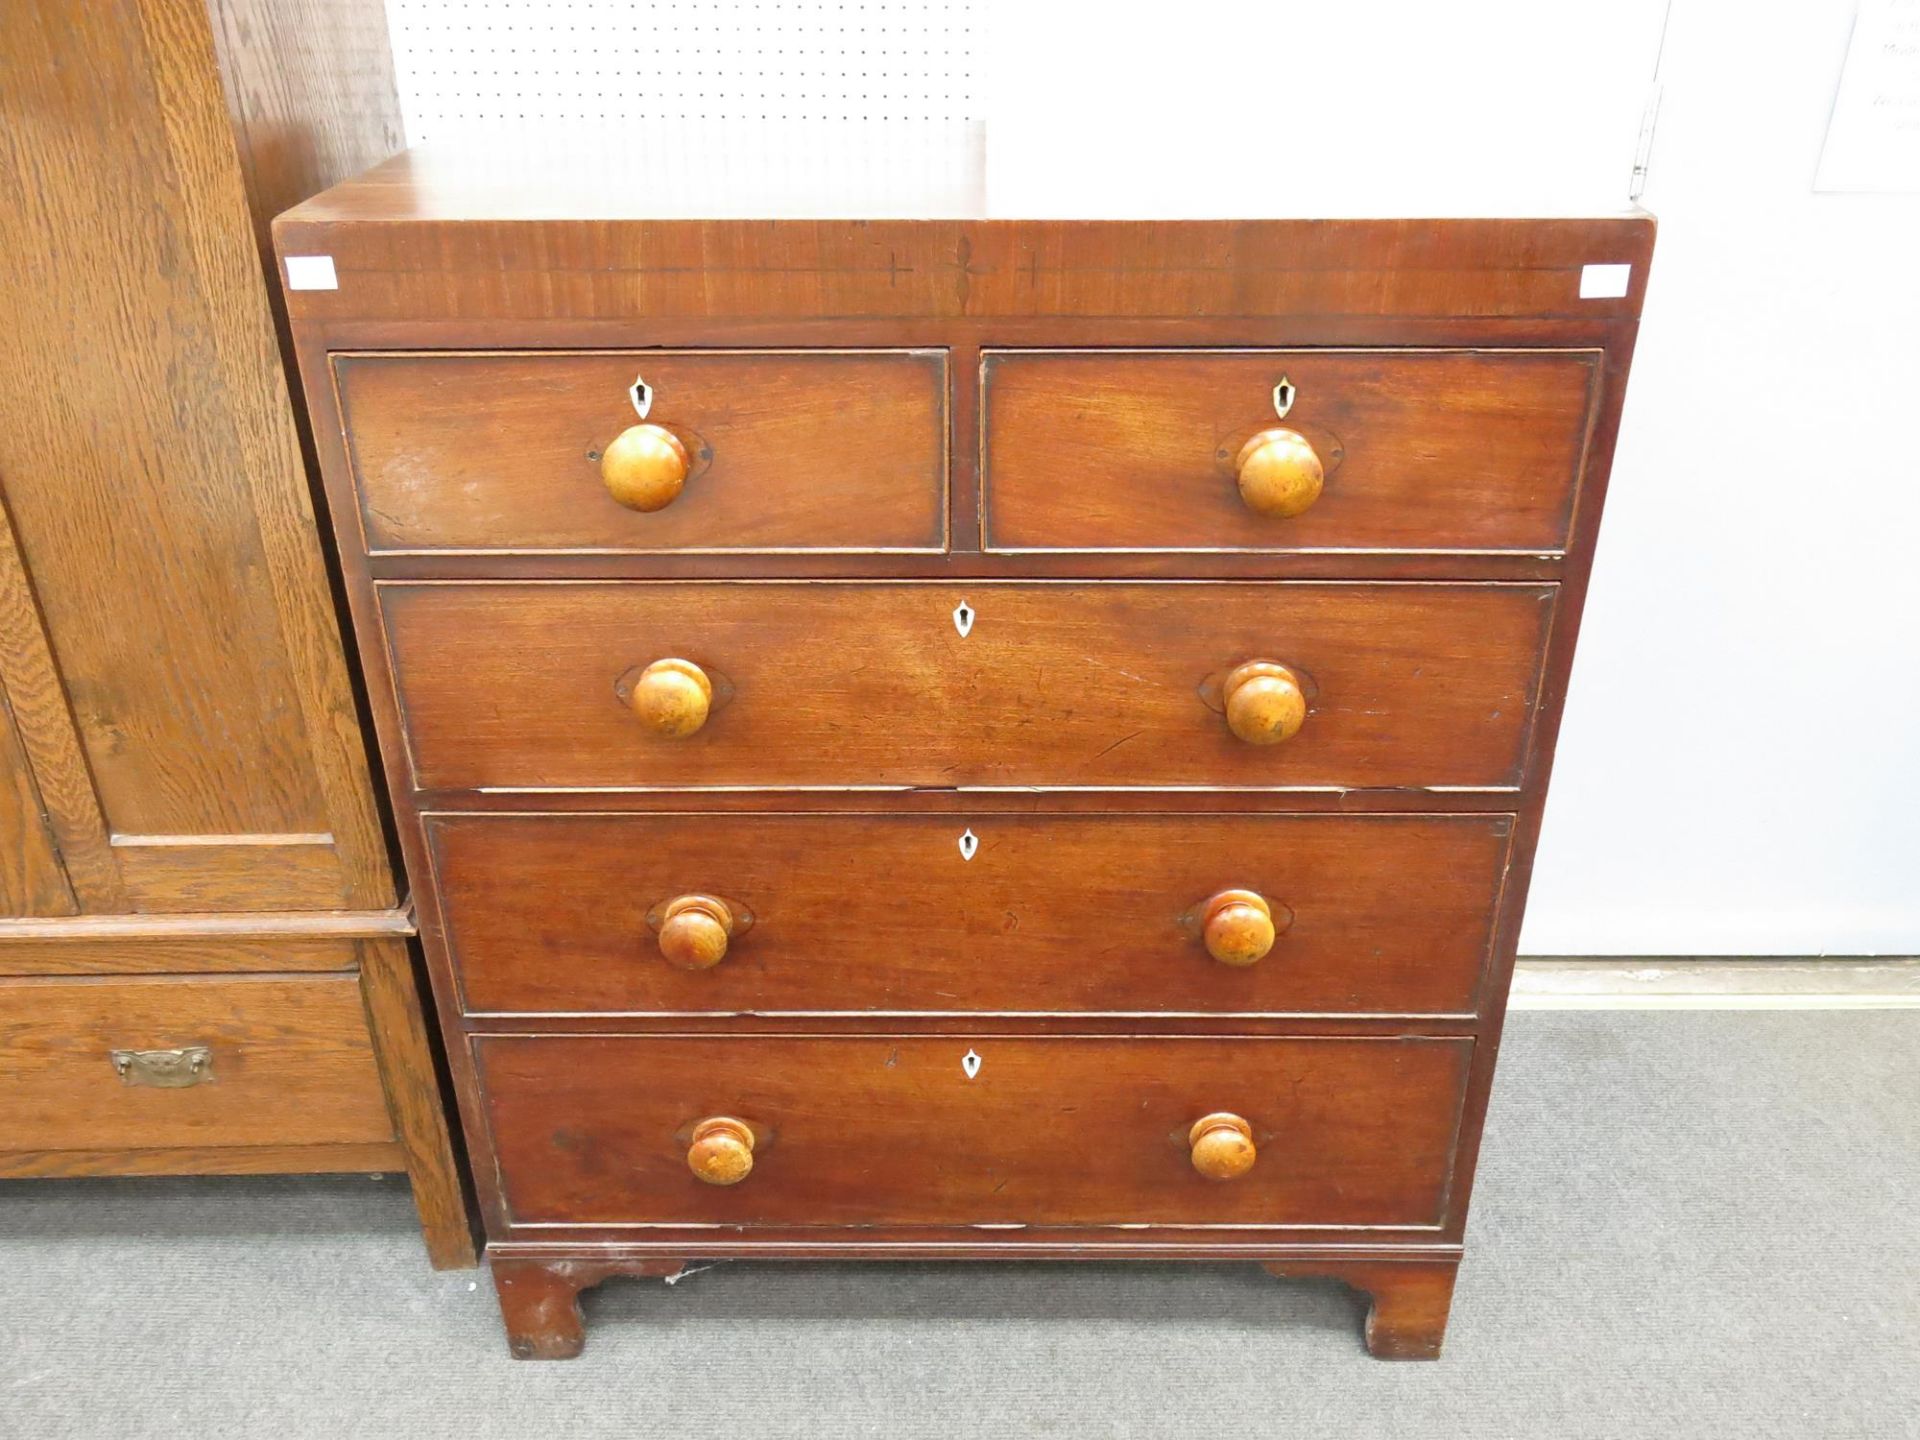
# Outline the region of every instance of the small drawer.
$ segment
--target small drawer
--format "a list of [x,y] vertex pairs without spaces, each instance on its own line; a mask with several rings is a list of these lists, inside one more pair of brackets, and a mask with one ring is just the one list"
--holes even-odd
[[1329,550],[1554,553],[1565,549],[1598,386],[1598,351],[1194,350],[987,352],[982,361],[984,540],[988,550],[1211,551],[1273,553]]
[[388,1141],[393,1134],[356,974],[303,976],[42,980],[0,983],[0,1152],[273,1146]]
[[[947,371],[945,351],[419,353],[336,354],[332,362],[370,551],[681,553],[821,551],[938,553],[946,545]],[[643,382],[649,430],[620,442],[624,432],[642,424],[630,392]]]
[[1521,775],[1555,589],[1552,585],[1250,582],[1142,583],[635,582],[447,583],[380,586],[417,783],[421,788],[987,786],[1515,787]]
[[426,819],[439,897],[465,1004],[471,1012],[786,1013],[1466,1013],[1477,1004],[1512,835],[1510,816],[1176,815],[540,815],[441,815]]
[[522,1225],[1061,1225],[1427,1228],[1443,1224],[1472,1040],[1423,1038],[767,1037],[746,1038],[508,1035],[474,1040],[511,1223]]

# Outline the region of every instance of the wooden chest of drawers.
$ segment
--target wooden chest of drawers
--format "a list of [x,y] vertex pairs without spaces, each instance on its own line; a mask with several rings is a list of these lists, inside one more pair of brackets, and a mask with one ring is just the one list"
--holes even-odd
[[1368,1344],[1383,1356],[1439,1353],[1527,880],[1652,244],[1648,221],[1294,221],[704,220],[616,214],[405,157],[280,219],[281,258],[328,256],[336,286],[288,292],[339,543],[515,1355],[565,1356],[582,1344],[576,1292],[610,1274],[669,1274],[690,1257],[1236,1258],[1343,1279],[1372,1296]]

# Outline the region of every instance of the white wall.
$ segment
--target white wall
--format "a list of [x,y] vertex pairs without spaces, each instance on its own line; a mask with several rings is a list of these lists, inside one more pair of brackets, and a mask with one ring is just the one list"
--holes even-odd
[[1853,13],[1843,2],[1742,6],[1675,0],[1663,63],[1664,92],[1645,203],[1662,224],[1523,945],[1529,953],[1786,954],[1920,953],[1920,277],[1920,196],[1822,196],[1810,190]]
[[[1849,0],[1673,0],[1662,65],[1664,95],[1644,204],[1662,219],[1640,344],[1522,949],[1543,954],[1920,953],[1920,460],[1920,196],[1816,196],[1811,182],[1853,17]],[[503,115],[579,110],[578,45],[609,66],[617,122],[686,112],[692,99],[742,112],[749,72],[797,123],[836,120],[862,92],[943,125],[989,115],[989,200],[998,208],[1072,212],[1076,179],[1131,175],[1146,208],[1231,175],[1273,213],[1517,213],[1624,207],[1640,112],[1658,53],[1665,0],[1585,4],[1514,0],[1088,4],[1035,0],[917,5],[784,5],[586,0],[571,6],[389,0],[411,134],[444,143]]]

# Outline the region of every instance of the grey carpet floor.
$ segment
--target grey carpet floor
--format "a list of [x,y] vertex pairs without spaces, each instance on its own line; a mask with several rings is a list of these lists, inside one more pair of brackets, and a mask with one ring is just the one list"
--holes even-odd
[[724,1265],[679,1282],[615,1281],[588,1297],[588,1353],[574,1363],[522,1364],[508,1359],[483,1273],[432,1274],[420,1260],[403,1185],[390,1178],[22,1182],[0,1185],[0,1436],[15,1437],[574,1436],[892,1436],[1733,1437],[1920,1436],[1920,1011],[1864,1013],[1520,1013],[1510,1027],[1445,1360],[1433,1365],[1372,1362],[1359,1346],[1359,1302],[1337,1285],[1273,1281],[1253,1267]]

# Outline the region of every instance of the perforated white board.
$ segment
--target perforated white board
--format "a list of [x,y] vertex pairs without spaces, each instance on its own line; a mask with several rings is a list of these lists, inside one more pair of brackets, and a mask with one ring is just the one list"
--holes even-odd
[[798,0],[548,0],[388,0],[388,17],[409,143],[435,145],[497,130],[594,127],[649,121],[920,122],[936,127],[963,127],[976,117],[976,58],[986,6],[965,1],[802,3]]

